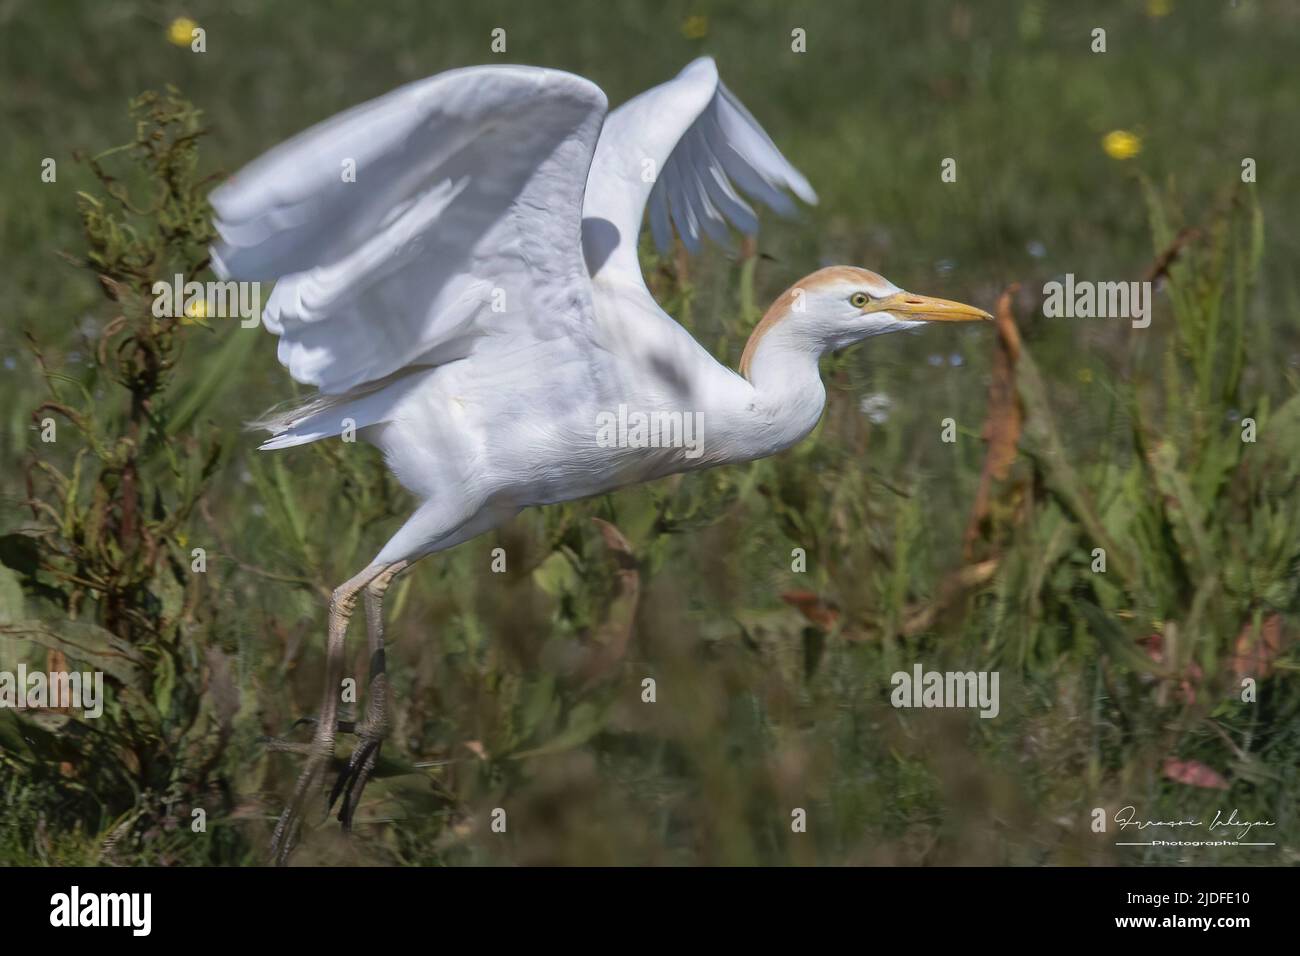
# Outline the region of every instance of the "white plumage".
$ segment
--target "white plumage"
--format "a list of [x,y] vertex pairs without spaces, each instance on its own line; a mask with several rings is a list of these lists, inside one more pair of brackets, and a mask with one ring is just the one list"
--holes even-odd
[[[421,504],[368,567],[334,593],[329,662],[336,669],[348,618],[361,588],[375,604],[367,618],[372,650],[383,650],[378,602],[393,576],[418,558],[489,530],[527,506],[574,499],[679,471],[770,455],[807,435],[825,405],[817,360],[825,351],[923,320],[987,318],[979,309],[905,293],[872,272],[843,266],[819,271],[786,291],[755,330],[739,374],[720,364],[656,304],[641,275],[636,246],[644,214],[661,249],[674,231],[693,252],[705,237],[727,244],[732,227],[751,233],[758,227],[752,200],[785,214],[796,209],[789,193],[813,204],[816,195],[704,58],[608,115],[602,90],[585,79],[554,70],[511,66],[456,70],[419,81],[334,117],[270,151],[212,194],[220,240],[211,253],[221,278],[277,281],[262,320],[279,338],[279,357],[296,381],[319,388],[319,397],[264,422],[273,433],[263,449],[281,448],[339,435],[350,427],[382,449],[390,468]],[[616,446],[598,441],[598,421],[623,407],[644,415],[699,416],[701,448]],[[346,786],[341,816],[348,820],[386,730],[382,690],[371,696],[359,746],[334,793]],[[302,796],[333,746],[336,681],[329,675],[312,757],[276,833],[277,854],[283,859]]]

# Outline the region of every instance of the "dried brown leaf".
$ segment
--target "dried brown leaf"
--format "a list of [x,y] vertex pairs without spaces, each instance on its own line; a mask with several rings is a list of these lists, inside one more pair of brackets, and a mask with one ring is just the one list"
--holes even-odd
[[1024,413],[1016,383],[1016,370],[1021,351],[1021,342],[1010,305],[1019,285],[1014,283],[1001,294],[996,309],[997,347],[994,356],[988,398],[988,406],[982,435],[987,447],[979,485],[965,535],[964,552],[968,561],[974,557],[975,543],[986,534],[992,510],[995,483],[1006,480],[1018,453],[1018,445],[1024,421]]
[[1271,675],[1275,659],[1280,655],[1286,644],[1286,636],[1283,631],[1281,615],[1273,614],[1261,621],[1259,635],[1255,635],[1252,623],[1248,622],[1242,629],[1235,642],[1232,666],[1234,674],[1239,678],[1249,677],[1259,680],[1265,679]]

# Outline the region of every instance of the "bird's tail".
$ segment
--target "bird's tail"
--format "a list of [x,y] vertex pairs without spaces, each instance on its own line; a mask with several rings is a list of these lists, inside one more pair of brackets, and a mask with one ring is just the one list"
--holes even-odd
[[347,416],[329,415],[330,411],[350,400],[351,395],[341,394],[337,395],[317,395],[287,401],[274,406],[257,418],[244,424],[249,431],[269,431],[272,437],[266,440],[259,446],[259,450],[270,450],[303,444],[322,438],[342,433],[344,426],[340,425],[336,428],[327,426],[326,420],[333,422]]
[[378,381],[366,384],[337,395],[318,394],[281,403],[245,425],[249,430],[269,431],[272,436],[259,446],[259,450],[272,450],[306,444],[320,439],[353,433],[386,420],[395,403],[416,380],[415,374],[428,368],[412,367]]

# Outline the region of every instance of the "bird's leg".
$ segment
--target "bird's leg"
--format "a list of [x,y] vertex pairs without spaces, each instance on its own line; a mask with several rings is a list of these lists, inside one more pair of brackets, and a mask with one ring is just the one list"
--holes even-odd
[[340,773],[329,796],[328,804],[331,809],[336,801],[342,795],[338,816],[345,829],[350,828],[363,791],[375,768],[382,744],[390,732],[389,695],[383,633],[383,599],[394,578],[409,565],[409,561],[398,561],[385,567],[365,585],[365,605],[368,643],[369,677],[365,717],[356,727],[357,741],[349,761]]
[[347,628],[358,594],[368,583],[385,570],[384,566],[372,565],[337,588],[333,593],[330,605],[327,643],[324,692],[312,742],[306,749],[307,761],[297,780],[292,797],[276,824],[271,843],[271,856],[277,866],[287,862],[303,807],[308,795],[319,782],[325,766],[333,757],[339,699],[339,688]]

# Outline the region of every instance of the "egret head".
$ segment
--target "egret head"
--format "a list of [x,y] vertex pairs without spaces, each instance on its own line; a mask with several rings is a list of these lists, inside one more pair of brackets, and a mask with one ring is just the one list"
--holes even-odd
[[988,320],[993,317],[983,310],[961,303],[905,292],[878,274],[856,267],[835,266],[822,269],[806,277],[781,294],[755,328],[741,358],[740,372],[748,376],[763,341],[789,349],[821,353],[846,347],[871,336],[915,327],[922,322]]

